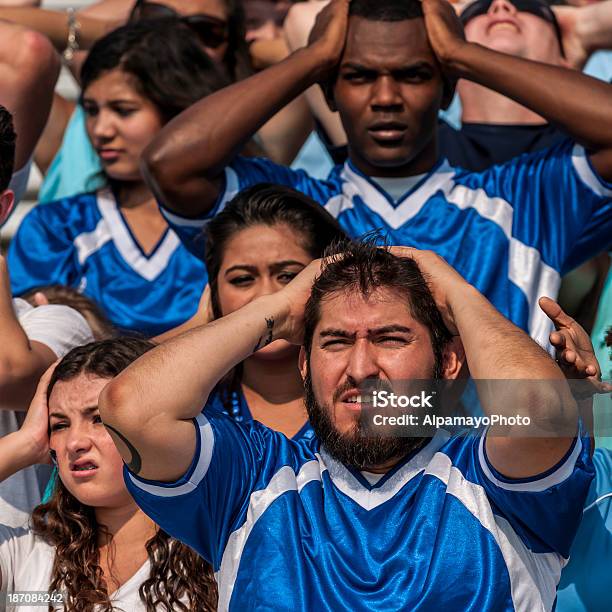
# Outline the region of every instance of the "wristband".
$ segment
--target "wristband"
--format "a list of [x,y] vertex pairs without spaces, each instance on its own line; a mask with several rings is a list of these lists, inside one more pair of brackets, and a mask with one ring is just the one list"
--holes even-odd
[[67,43],[62,55],[65,62],[69,63],[73,60],[75,52],[79,50],[79,43],[78,39],[80,24],[77,20],[75,9],[71,7],[67,9],[68,20],[67,22],[68,28]]

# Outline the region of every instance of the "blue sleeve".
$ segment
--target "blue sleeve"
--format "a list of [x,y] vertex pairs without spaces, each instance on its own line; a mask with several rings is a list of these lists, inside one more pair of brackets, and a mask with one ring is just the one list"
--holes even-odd
[[584,148],[567,139],[558,145],[533,154],[525,155],[471,177],[491,197],[496,198],[497,218],[511,240],[511,255],[519,264],[517,270],[539,265],[561,275],[609,248],[612,243],[612,185],[602,180],[596,173]]
[[556,466],[534,478],[524,479],[508,479],[495,470],[487,459],[484,436],[474,440],[474,480],[483,487],[490,502],[494,513],[507,521],[525,546],[534,553],[557,553],[567,560],[570,548],[581,521],[583,508],[595,471],[590,455],[590,441],[588,437],[577,437],[565,456]]
[[80,279],[78,256],[67,224],[61,215],[54,214],[53,203],[35,207],[24,219],[10,244],[8,252],[8,265],[13,294],[18,296],[36,287],[48,285],[58,285],[76,286]]
[[337,194],[337,187],[331,182],[319,180],[310,176],[302,170],[293,170],[288,167],[276,164],[264,158],[254,158],[238,157],[225,169],[224,182],[216,202],[210,211],[204,216],[193,218],[185,218],[170,211],[160,205],[161,210],[169,225],[174,230],[190,252],[201,260],[204,260],[205,247],[204,230],[207,222],[219,212],[241,191],[256,184],[269,183],[287,186],[302,192],[324,206],[332,196]]
[[219,412],[207,409],[206,416],[202,413],[193,421],[197,431],[196,451],[193,462],[186,474],[179,480],[170,484],[144,480],[134,475],[124,466],[124,478],[129,491],[143,511],[168,533],[192,547],[218,570],[229,536],[244,523],[251,495],[254,491],[265,487],[274,473],[279,454],[278,444],[283,444],[282,436],[258,423],[244,425]]

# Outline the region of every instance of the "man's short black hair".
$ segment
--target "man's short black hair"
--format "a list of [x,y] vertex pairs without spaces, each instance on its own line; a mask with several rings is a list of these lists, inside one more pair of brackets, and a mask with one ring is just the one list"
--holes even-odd
[[13,173],[15,157],[15,152],[16,136],[13,124],[12,115],[5,107],[0,105],[0,193],[8,188]]
[[354,0],[350,3],[349,16],[357,16],[372,21],[377,21],[394,22],[423,17],[422,6],[420,0]]

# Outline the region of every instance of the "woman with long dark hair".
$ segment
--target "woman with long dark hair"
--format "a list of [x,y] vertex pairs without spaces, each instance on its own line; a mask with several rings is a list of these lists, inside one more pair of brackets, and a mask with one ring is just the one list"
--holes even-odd
[[102,164],[105,185],[96,191],[62,199],[44,206],[38,206],[26,217],[10,247],[9,262],[13,292],[18,295],[38,286],[65,285],[77,288],[97,302],[117,327],[154,335],[182,323],[194,313],[205,282],[204,267],[187,252],[161,215],[158,206],[141,173],[140,162],[142,151],[169,120],[197,100],[219,88],[225,81],[204,51],[195,32],[180,20],[169,18],[138,22],[118,29],[96,42],[83,67],[81,104],[85,112],[88,136]]
[[[97,342],[74,349],[43,376],[23,426],[19,431],[0,439],[0,480],[25,466],[47,461],[50,453],[59,473],[51,501],[34,509],[29,527],[11,528],[0,525],[0,577],[2,591],[36,591],[49,594],[49,610],[52,603],[69,611],[92,612],[119,610],[134,612],[205,611],[215,609],[216,588],[207,564],[189,548],[172,539],[155,525],[135,504],[123,483],[121,458],[97,411],[98,394],[110,380],[154,345],[144,340],[124,338]],[[23,599],[18,610],[28,610],[27,601]]]
[[[332,216],[305,195],[285,187],[261,184],[242,192],[207,225],[205,256],[209,279],[212,315],[216,319],[234,312],[257,297],[279,291],[313,260],[319,258],[333,241],[345,238],[345,234]],[[256,352],[229,373],[210,396],[207,405],[220,408],[239,421],[256,420],[291,437],[298,438],[312,436],[303,401],[303,384],[298,368],[299,347],[284,341],[276,341]]]

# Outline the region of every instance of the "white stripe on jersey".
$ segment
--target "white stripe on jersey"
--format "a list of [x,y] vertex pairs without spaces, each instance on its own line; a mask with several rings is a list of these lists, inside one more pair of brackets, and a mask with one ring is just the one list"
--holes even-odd
[[513,483],[507,483],[496,478],[489,468],[484,455],[484,445],[486,436],[482,436],[478,448],[480,466],[487,478],[498,487],[509,491],[542,492],[561,483],[573,473],[575,464],[582,450],[582,442],[578,437],[572,451],[567,460],[552,473],[542,478],[525,482]]
[[453,465],[449,457],[441,452],[435,455],[425,473],[436,477],[446,485],[447,494],[455,496],[493,537],[500,549],[509,573],[512,598],[515,610],[528,612],[543,611],[551,610],[556,592],[556,588],[565,559],[555,553],[533,553],[522,543],[506,520],[493,514],[490,503],[482,486],[465,479],[459,469]]
[[549,335],[553,328],[553,324],[539,306],[538,301],[540,297],[551,297],[555,300],[561,283],[561,277],[555,269],[541,261],[541,255],[537,249],[528,246],[513,237],[509,242],[508,279],[513,283],[525,294],[529,307],[529,334],[544,349],[553,353],[553,349],[549,342]]
[[285,466],[279,469],[270,481],[266,488],[252,493],[249,502],[249,507],[246,520],[240,528],[231,533],[223,553],[220,569],[215,574],[219,589],[218,611],[228,610],[243,552],[247,540],[255,524],[273,502],[280,496],[289,491],[295,491],[300,492],[307,483],[314,481],[321,481],[323,471],[320,456],[316,455],[319,461],[309,461],[302,465],[297,476],[291,467]]
[[136,478],[131,472],[128,472],[129,477],[135,486],[150,494],[162,497],[175,497],[189,493],[196,489],[207,473],[212,458],[214,446],[214,437],[210,423],[202,413],[195,417],[198,425],[197,432],[200,439],[200,452],[197,459],[197,463],[188,481],[178,486],[163,486],[153,485]]
[[541,261],[541,256],[538,250],[525,244],[512,236],[513,210],[511,204],[502,198],[490,196],[482,189],[473,190],[461,185],[455,185],[445,194],[448,202],[454,204],[462,209],[473,208],[484,218],[493,222],[502,230],[509,241],[508,278],[523,292],[529,305],[529,330],[531,337],[543,347],[549,347],[549,335],[553,328],[552,323],[539,307],[538,302],[539,298],[545,296],[553,298],[557,296],[561,280],[560,275],[550,266]]
[[82,266],[89,256],[96,252],[105,244],[112,239],[108,226],[105,220],[101,219],[94,230],[90,232],[85,232],[77,236],[74,240],[74,245],[77,251],[78,261]]
[[598,195],[603,196],[612,197],[612,189],[605,187],[595,174],[587,158],[587,155],[583,147],[576,144],[572,150],[572,163],[580,179],[594,191]]

